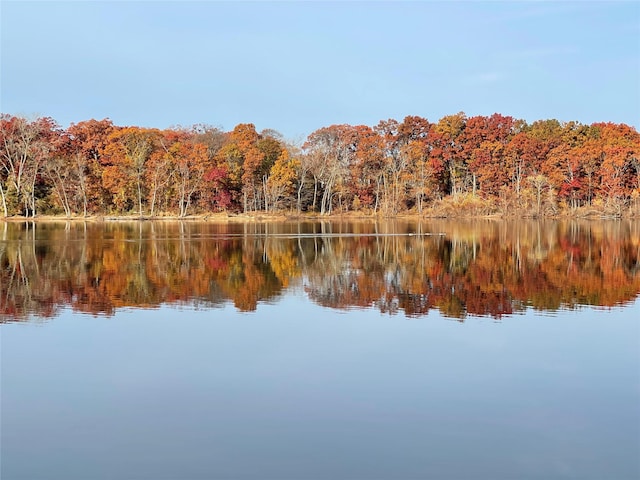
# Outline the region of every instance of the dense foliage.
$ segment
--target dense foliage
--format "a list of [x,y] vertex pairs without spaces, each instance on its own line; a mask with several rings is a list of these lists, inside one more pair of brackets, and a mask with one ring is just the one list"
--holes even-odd
[[132,214],[142,216],[203,214],[210,212],[271,212],[284,211],[330,213],[358,212],[391,215],[406,212],[430,215],[513,213],[547,216],[562,212],[593,211],[616,216],[640,212],[640,134],[626,124],[596,123],[589,125],[545,119],[531,124],[501,114],[469,117],[460,113],[441,118],[436,124],[418,116],[408,116],[401,122],[386,119],[375,126],[332,125],[315,130],[300,147],[290,144],[275,130],[257,132],[253,124],[238,124],[230,133],[205,125],[164,130],[115,126],[109,119],[84,121],[63,129],[51,118],[28,119],[3,114],[0,118],[0,198],[2,215],[62,214],[69,216]]

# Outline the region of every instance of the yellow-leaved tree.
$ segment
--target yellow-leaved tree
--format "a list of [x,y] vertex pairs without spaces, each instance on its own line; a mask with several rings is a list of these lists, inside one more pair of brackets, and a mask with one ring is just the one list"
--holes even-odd
[[269,176],[266,183],[266,192],[268,199],[268,206],[271,211],[277,211],[280,207],[282,201],[286,199],[293,201],[293,199],[296,188],[297,173],[300,167],[300,161],[296,158],[292,158],[288,150],[284,148],[281,153],[271,168]]

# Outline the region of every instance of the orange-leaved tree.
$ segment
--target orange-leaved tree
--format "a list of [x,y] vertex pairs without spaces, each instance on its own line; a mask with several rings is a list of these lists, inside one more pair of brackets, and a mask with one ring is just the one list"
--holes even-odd
[[113,132],[109,137],[109,142],[104,151],[109,163],[104,169],[102,178],[104,186],[112,193],[114,205],[121,211],[137,208],[138,214],[143,217],[148,187],[145,181],[148,167],[148,162],[156,148],[159,135],[159,131],[155,129],[146,129],[135,127],[128,127]]

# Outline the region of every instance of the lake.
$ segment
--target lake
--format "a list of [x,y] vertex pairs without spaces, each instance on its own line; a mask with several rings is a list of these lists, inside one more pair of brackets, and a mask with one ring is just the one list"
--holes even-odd
[[21,479],[635,479],[640,478],[640,221],[366,221],[362,220],[216,224],[207,222],[0,223],[1,479]]

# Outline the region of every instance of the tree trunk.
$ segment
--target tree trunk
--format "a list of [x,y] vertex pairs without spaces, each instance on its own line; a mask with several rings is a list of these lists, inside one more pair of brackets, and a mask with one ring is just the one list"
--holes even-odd
[[1,183],[0,184],[0,197],[1,195],[3,210],[5,219],[7,216],[8,218],[8,209],[7,207],[5,193]]
[[318,179],[314,174],[314,190],[313,199],[312,208],[314,212],[316,211],[318,187]]
[[265,212],[268,212],[269,208],[269,197],[268,193],[267,176],[263,174],[263,184],[264,204],[264,208]]
[[141,181],[139,180],[138,179],[137,184],[138,199],[139,209],[139,215],[142,219],[143,214],[142,199],[142,194]]
[[297,210],[298,214],[301,213],[301,195],[305,180],[305,173],[303,173],[301,177],[299,186],[297,192]]

